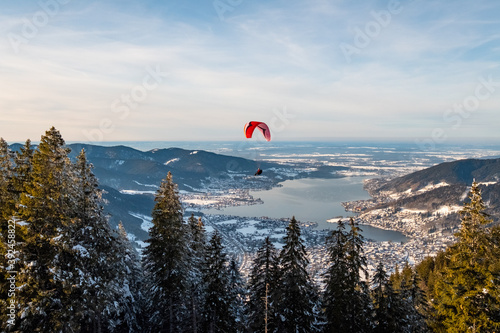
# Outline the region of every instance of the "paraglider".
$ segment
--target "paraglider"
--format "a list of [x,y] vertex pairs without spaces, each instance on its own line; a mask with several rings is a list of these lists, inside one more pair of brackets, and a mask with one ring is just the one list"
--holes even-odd
[[[266,140],[266,141],[270,141],[271,139],[271,133],[269,127],[263,122],[255,121],[251,121],[244,125],[244,131],[246,138],[252,138],[255,129],[258,129],[262,134]],[[254,175],[254,176],[258,176],[262,174],[263,170],[259,167],[257,171]]]
[[244,130],[246,138],[252,138],[253,133],[255,129],[259,129],[260,131],[263,135],[267,142],[271,140],[271,134],[268,126],[263,122],[253,121],[251,121],[244,125]]

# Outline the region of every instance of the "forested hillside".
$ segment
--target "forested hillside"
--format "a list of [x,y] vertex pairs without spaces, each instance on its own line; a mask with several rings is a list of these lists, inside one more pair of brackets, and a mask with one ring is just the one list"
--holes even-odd
[[429,258],[414,267],[406,266],[390,275],[381,261],[374,276],[369,276],[360,227],[351,219],[348,224],[340,222],[326,240],[327,257],[322,281],[312,281],[309,271],[308,251],[301,237],[300,222],[293,217],[289,221],[282,250],[277,248],[266,238],[253,259],[252,270],[248,277],[242,277],[236,259],[226,252],[219,232],[206,233],[202,220],[194,217],[185,220],[173,172],[166,173],[155,196],[148,246],[141,259],[131,246],[123,228],[111,229],[102,208],[102,192],[84,150],[79,151],[75,160],[70,159],[70,152],[59,132],[51,127],[34,150],[29,140],[14,154],[4,140],[0,139],[0,231],[1,273],[0,303],[1,331],[12,332],[305,332],[500,332],[500,228],[492,227],[477,183],[473,183],[467,200],[461,211],[461,228],[455,244],[435,258]]

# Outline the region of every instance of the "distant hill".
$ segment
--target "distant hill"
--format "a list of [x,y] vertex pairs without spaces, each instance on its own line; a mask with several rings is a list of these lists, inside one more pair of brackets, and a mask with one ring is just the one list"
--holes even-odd
[[133,195],[121,193],[115,189],[107,186],[100,186],[103,190],[103,198],[106,200],[105,211],[110,216],[110,224],[114,229],[121,221],[124,225],[128,233],[136,236],[140,240],[144,240],[148,238],[148,234],[145,230],[141,228],[143,220],[129,213],[150,216],[154,206],[153,195]]
[[255,180],[252,176],[259,167],[264,170],[263,179],[272,184],[288,179],[306,177],[304,176],[339,177],[333,172],[347,168],[339,167],[324,167],[312,172],[305,172],[293,166],[274,163],[262,162],[199,150],[188,150],[177,148],[155,149],[146,152],[123,146],[117,146],[109,147],[85,144],[70,144],[71,151],[70,155],[73,159],[81,150],[85,149],[88,159],[95,167],[94,171],[101,185],[106,185],[119,190],[151,190],[153,186],[158,186],[170,170],[180,190],[193,190],[206,188],[214,180],[220,188],[220,179],[225,180],[227,186],[234,186],[239,187]]
[[161,149],[144,152],[129,147],[121,146],[108,147],[79,144],[71,144],[72,156],[76,155],[84,148],[88,158],[94,165],[94,171],[101,184],[109,186],[119,190],[151,190],[151,185],[159,186],[161,180],[165,178],[168,172],[172,172],[179,189],[201,188],[203,180],[210,176],[217,177],[232,171],[233,164],[238,171],[253,175],[252,171],[257,169],[255,162],[239,158],[226,156],[203,151],[193,151],[176,148]]
[[[468,199],[467,195],[474,180],[480,183],[480,188],[482,192],[482,197],[487,206],[487,212],[496,223],[500,223],[500,159],[467,159],[444,163],[400,177],[387,181],[373,181],[370,185],[370,193],[375,196],[383,194],[384,197],[393,199],[378,205],[372,209],[393,207],[398,210],[402,208],[432,212],[443,206],[463,206]],[[430,228],[455,226],[461,222],[458,213],[451,213],[436,221]]]
[[[177,148],[155,149],[148,151],[142,151],[124,146],[116,146],[110,147],[86,144],[68,144],[71,150],[70,157],[74,159],[84,148],[88,159],[94,166],[94,172],[99,181],[100,187],[104,190],[103,197],[107,203],[104,208],[110,216],[110,223],[114,228],[121,220],[129,233],[134,235],[140,240],[148,239],[148,235],[143,226],[143,221],[138,215],[149,217],[154,205],[154,194],[168,172],[172,173],[174,182],[178,185],[179,189],[190,192],[231,189],[271,188],[280,182],[289,179],[309,177],[333,178],[338,177],[335,171],[348,169],[344,167],[332,166],[319,166],[315,171],[300,165],[287,165],[257,161],[199,150],[189,150]],[[263,177],[253,177],[258,167],[264,170]],[[12,145],[11,149],[19,149],[19,145]]]
[[[110,147],[85,144],[71,144],[67,146],[71,149],[70,157],[74,158],[84,149],[88,159],[94,166],[94,172],[99,181],[100,187],[104,190],[103,197],[106,201],[105,210],[110,216],[110,223],[114,228],[122,220],[127,232],[142,240],[148,239],[148,234],[142,227],[143,221],[136,215],[150,216],[154,205],[154,194],[168,172],[172,173],[174,181],[178,186],[180,190],[191,191],[205,191],[211,187],[231,186],[252,187],[253,176],[258,167],[255,161],[198,150],[188,150],[176,148],[156,149],[146,152],[123,146],[116,146]],[[270,186],[274,183],[288,177],[279,174],[279,170],[289,175],[293,169],[270,163],[263,163],[259,166],[264,169],[266,177],[260,179],[264,180],[264,186]]]
[[478,182],[496,182],[500,180],[500,158],[498,159],[467,159],[444,163],[394,179],[385,183],[385,184],[377,189],[380,191],[403,192],[408,190],[417,191],[422,189],[430,185],[436,185],[440,183],[445,183],[451,185],[459,184],[468,185],[472,184],[474,179]]
[[[144,240],[148,238],[143,217],[150,218],[154,203],[154,194],[162,181],[170,171],[180,191],[202,192],[232,189],[263,189],[270,188],[285,180],[305,177],[334,178],[339,177],[336,171],[349,169],[345,167],[318,165],[316,169],[311,169],[309,165],[300,165],[282,164],[257,161],[199,150],[189,150],[177,148],[156,149],[144,151],[121,145],[117,146],[104,146],[78,143],[66,145],[71,149],[69,156],[74,160],[83,148],[88,160],[94,167],[93,171],[97,178],[105,201],[104,210],[110,217],[110,224],[114,228],[122,221],[128,233],[132,234],[140,240]],[[9,146],[14,151],[21,149],[21,144],[13,144]],[[259,167],[265,171],[258,177],[253,176]]]

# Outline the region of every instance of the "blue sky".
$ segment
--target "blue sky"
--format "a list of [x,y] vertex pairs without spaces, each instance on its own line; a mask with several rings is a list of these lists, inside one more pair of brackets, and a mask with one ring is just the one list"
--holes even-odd
[[41,0],[1,3],[0,8],[0,108],[1,112],[0,135],[9,142],[38,139],[51,126],[58,128],[67,141],[242,140],[243,126],[249,120],[265,121],[271,128],[274,140],[347,139],[381,139],[413,141],[426,144],[450,142],[457,139],[478,139],[496,143],[500,138],[500,2],[493,0],[466,1],[422,0],[405,1],[313,0],[264,1],[258,0],[172,1],[105,1]]

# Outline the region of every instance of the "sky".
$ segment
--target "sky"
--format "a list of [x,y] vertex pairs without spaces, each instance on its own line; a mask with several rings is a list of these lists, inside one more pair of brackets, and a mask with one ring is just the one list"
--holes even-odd
[[116,1],[41,0],[37,1],[3,1],[0,5],[0,135],[8,142],[36,141],[54,125],[67,141],[95,142],[122,141],[243,140],[243,125],[249,121],[263,121],[269,125],[274,140],[378,140],[409,141],[424,146],[460,140],[476,140],[494,143],[500,142],[500,2],[496,0],[414,0],[410,1],[312,0],[211,0]]

